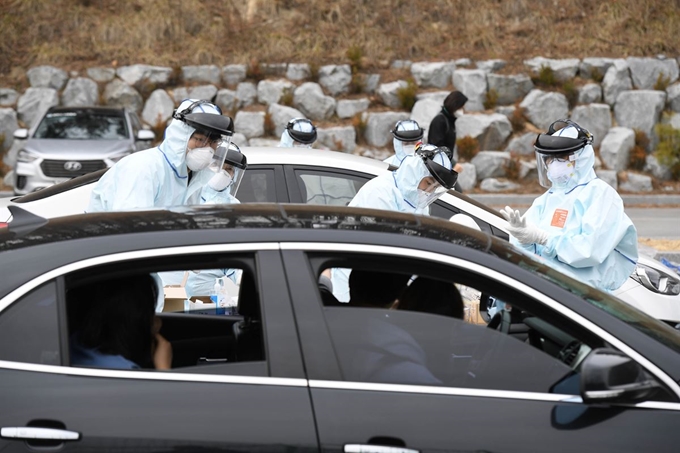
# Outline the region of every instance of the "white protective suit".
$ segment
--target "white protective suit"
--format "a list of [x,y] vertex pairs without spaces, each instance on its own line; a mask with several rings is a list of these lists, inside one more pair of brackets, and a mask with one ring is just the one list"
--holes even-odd
[[399,167],[405,158],[406,156],[413,155],[415,150],[415,146],[417,142],[405,142],[400,140],[396,138],[393,138],[393,145],[395,152],[395,154],[383,160],[385,162],[389,164],[394,166]]
[[207,183],[216,175],[209,167],[198,172],[194,175],[189,183],[187,190],[184,204],[190,205],[203,204],[225,204],[240,203],[240,201],[230,194],[230,186],[221,191],[214,190]]
[[[378,176],[367,182],[359,191],[348,206],[352,206],[386,210],[425,215],[429,215],[429,206],[423,209],[417,209],[418,186],[423,178],[431,175],[420,156],[406,156],[398,169],[391,173]],[[341,302],[348,302],[350,298],[349,293],[349,277],[350,269],[342,268],[332,268],[331,275],[334,296]],[[451,162],[441,153],[436,156],[437,162],[451,170]]]
[[[186,164],[187,143],[196,129],[174,118],[166,129],[163,142],[159,146],[132,154],[120,160],[106,172],[96,184],[92,192],[87,212],[116,211],[147,208],[176,206],[184,204],[187,193],[188,171]],[[201,104],[194,108],[193,112],[220,113],[209,104]],[[178,111],[188,107],[195,100],[185,100],[180,104]]]
[[[622,199],[611,186],[596,176],[594,169],[595,154],[592,146],[588,144],[577,154],[573,174],[566,185],[554,186],[535,200],[524,216],[528,224],[532,224],[547,235],[544,245],[534,244],[523,245],[514,237],[510,236],[511,243],[544,258],[547,264],[597,288],[607,291],[614,291],[623,284],[635,268],[638,257],[636,229],[629,217],[625,214]],[[575,129],[566,127],[564,135],[576,137]]]

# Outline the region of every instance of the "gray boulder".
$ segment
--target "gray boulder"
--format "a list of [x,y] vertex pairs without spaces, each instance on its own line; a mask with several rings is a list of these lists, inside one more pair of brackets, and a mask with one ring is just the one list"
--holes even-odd
[[[241,133],[250,140],[255,137],[262,137],[265,133],[265,129],[264,125],[265,121],[265,112],[257,111],[259,112],[243,111],[238,111],[234,120],[234,131]],[[251,146],[254,146],[251,140]]]
[[593,146],[598,147],[609,130],[612,126],[611,110],[608,104],[594,104],[583,105],[575,107],[572,112],[571,119],[588,130],[594,135]]
[[96,67],[92,68],[89,68],[85,71],[88,77],[96,82],[107,83],[113,80],[116,74],[116,70],[113,68]]
[[489,178],[484,178],[480,184],[480,189],[486,191],[490,192],[513,191],[517,190],[520,186],[520,185],[509,180],[505,179]]
[[222,79],[225,85],[230,86],[234,86],[242,82],[246,79],[247,71],[247,66],[244,64],[230,64],[222,67],[221,73]]
[[488,91],[494,90],[498,96],[497,104],[503,105],[512,104],[520,100],[534,88],[534,84],[528,76],[523,74],[513,75],[509,75],[487,74]]
[[341,151],[348,153],[352,153],[356,148],[356,132],[353,126],[340,126],[342,127],[317,128],[318,134],[317,142],[332,150]]
[[612,127],[602,141],[600,148],[600,156],[605,165],[610,169],[618,172],[627,169],[630,158],[630,153],[635,145],[635,133],[632,129],[625,127]]
[[130,85],[119,79],[115,79],[107,84],[104,90],[103,96],[103,100],[106,105],[126,108],[132,111],[139,112],[143,106],[143,100],[141,95]]
[[596,103],[602,101],[602,88],[599,84],[595,83],[589,83],[579,88],[578,93],[578,103],[583,104]]
[[19,120],[29,127],[33,126],[35,122],[39,121],[46,111],[51,107],[59,105],[59,97],[56,89],[50,88],[34,88],[32,87],[27,89],[25,93],[19,97],[17,104],[17,112]]
[[431,99],[424,99],[418,101],[415,103],[411,112],[411,119],[414,119],[420,126],[422,128],[426,129],[425,133],[427,138],[427,131],[432,120],[441,110],[441,103]]
[[471,162],[476,168],[477,179],[482,180],[487,178],[506,177],[506,166],[511,158],[510,153],[501,151],[479,151],[471,161]]
[[267,105],[278,103],[286,92],[292,92],[295,87],[293,83],[285,79],[280,79],[276,80],[261,80],[257,86],[257,94],[259,103]]
[[614,170],[607,170],[601,169],[596,171],[596,174],[599,179],[601,179],[612,187],[616,190],[618,190],[618,183],[617,172]]
[[377,94],[378,96],[386,106],[393,108],[402,108],[402,104],[398,94],[400,89],[404,89],[408,87],[408,83],[403,80],[393,82],[380,84],[377,90]]
[[361,98],[363,99],[339,100],[337,101],[336,110],[336,114],[340,119],[351,118],[357,114],[366,111],[369,107],[371,101],[367,98]]
[[210,84],[195,86],[188,88],[188,94],[189,98],[194,99],[200,99],[205,100],[212,101],[218,92],[218,88],[214,85]]
[[608,69],[602,82],[603,96],[605,103],[613,106],[614,105],[619,94],[624,91],[631,90],[632,88],[632,82],[628,65],[626,61],[622,59],[616,59]]
[[45,66],[39,66],[29,69],[26,74],[29,80],[29,82],[32,88],[51,88],[57,90],[61,90],[64,86],[69,78],[67,73],[63,70],[52,66],[43,65]]
[[436,88],[444,88],[450,85],[452,72],[455,68],[455,64],[451,62],[418,62],[411,65],[411,72],[417,85],[423,88],[427,88],[431,87]]
[[305,80],[311,77],[311,70],[309,64],[305,63],[297,64],[299,63],[292,63],[288,64],[286,72],[286,79],[297,81]]
[[318,76],[319,84],[329,92],[333,97],[347,92],[352,78],[351,67],[347,64],[344,65],[329,65],[323,66],[319,69]]
[[267,76],[281,77],[285,77],[287,69],[287,63],[261,63],[260,67],[263,73]]
[[0,106],[5,107],[14,105],[17,101],[19,94],[16,90],[9,88],[0,88]]
[[10,148],[14,141],[13,134],[18,128],[17,114],[12,108],[0,108],[0,135],[3,139],[0,145],[0,155],[2,155],[3,151]]
[[249,141],[244,134],[235,131],[231,138],[231,142],[232,142],[241,148],[249,146]]
[[485,110],[484,103],[487,91],[487,74],[484,70],[456,69],[453,74],[453,85],[460,91],[467,96],[468,100],[464,107],[466,112],[475,112]]
[[481,149],[488,150],[500,150],[504,142],[512,133],[512,125],[506,116],[497,113],[487,115],[483,114],[467,114],[459,116],[456,122],[457,138],[461,138],[467,136],[474,138],[479,142]]
[[550,59],[542,57],[537,57],[524,61],[524,63],[534,75],[539,75],[543,67],[547,67],[551,69],[555,77],[555,79],[561,82],[565,82],[574,78],[579,69],[580,60],[575,58],[567,59]]
[[158,126],[167,123],[173,112],[175,104],[173,100],[167,92],[163,89],[158,89],[153,91],[147,100],[142,111],[141,118],[146,124],[153,126]]
[[362,120],[366,123],[365,138],[369,145],[377,147],[382,147],[391,145],[393,136],[390,132],[394,127],[397,121],[403,120],[409,118],[409,113],[405,112],[390,112],[370,113],[366,112],[362,114]]
[[73,78],[69,80],[61,96],[61,105],[66,106],[93,106],[99,104],[99,91],[97,83],[88,78],[78,77],[80,78]]
[[263,138],[259,137],[255,137],[248,140],[249,146],[254,147],[277,147],[280,143],[280,139]]
[[668,180],[672,179],[672,173],[670,169],[664,165],[660,163],[655,155],[651,154],[646,156],[645,165],[643,169],[644,171],[652,174],[656,178],[662,180]]
[[464,169],[459,173],[457,181],[462,191],[466,192],[472,190],[476,186],[477,182],[477,177],[476,168],[474,164],[466,162],[458,162],[461,166]]
[[297,109],[283,105],[274,103],[269,105],[268,112],[274,125],[274,132],[275,136],[280,137],[290,120],[294,118],[305,118],[305,115]]
[[381,78],[380,74],[366,74],[364,75],[360,75],[360,79],[363,85],[363,92],[368,94],[372,94],[376,92],[380,83]]
[[537,137],[537,133],[533,132],[528,132],[513,138],[505,149],[506,152],[514,153],[525,156],[531,156],[535,155],[534,144]]
[[503,69],[507,64],[505,60],[499,59],[491,59],[493,60],[477,61],[476,64],[477,68],[486,72],[489,73]]
[[181,67],[183,81],[189,84],[197,83],[206,84],[219,85],[221,81],[221,71],[219,67],[215,65],[191,65]]
[[528,161],[519,160],[520,167],[519,172],[519,179],[524,180],[532,181],[533,180],[537,180],[538,176],[537,175],[537,164],[535,159]]
[[628,172],[626,179],[619,182],[619,189],[622,190],[636,193],[641,192],[649,192],[653,190],[652,182],[652,178],[646,175],[644,175]]
[[254,104],[257,97],[257,90],[255,84],[248,82],[242,82],[238,83],[236,91],[236,97],[238,101],[238,107],[246,107]]
[[528,94],[520,104],[520,107],[524,109],[527,118],[537,127],[542,130],[547,130],[550,124],[558,119],[567,117],[569,109],[568,101],[563,94],[555,92],[546,92],[538,89],[534,89]]
[[418,101],[426,99],[430,99],[435,101],[442,105],[444,100],[450,93],[450,91],[435,91],[433,92],[428,92],[420,93],[416,94],[416,101]]
[[138,87],[144,85],[155,86],[166,85],[169,81],[173,72],[172,68],[167,67],[153,66],[141,64],[132,65],[121,67],[116,70],[116,75],[126,83],[129,85]]
[[638,89],[649,90],[654,90],[655,85],[660,77],[668,79],[668,82],[672,83],[678,80],[679,72],[678,63],[675,58],[668,59],[648,58],[632,57],[628,57],[626,60],[630,69],[631,77],[634,87]]
[[619,126],[637,129],[645,133],[650,140],[647,152],[655,148],[657,140],[654,126],[659,122],[661,113],[665,104],[666,93],[662,91],[642,90],[635,90],[633,91],[625,91],[619,94],[614,109],[614,113],[616,121]]
[[579,66],[579,76],[585,79],[592,78],[602,79],[606,73],[608,69],[613,63],[614,59],[610,58],[588,57],[582,60]]
[[316,121],[329,119],[334,113],[336,105],[336,100],[332,97],[325,95],[319,84],[312,82],[306,82],[296,88],[293,95],[293,100],[294,106],[302,112],[307,117]]
[[224,113],[229,112],[234,110],[238,107],[238,103],[236,91],[228,89],[219,89],[215,97],[215,104],[221,108]]
[[[680,83],[676,83],[671,85],[666,88],[667,98],[667,104],[669,109],[674,112],[680,112]],[[1,104],[1,95],[0,93],[0,106]]]

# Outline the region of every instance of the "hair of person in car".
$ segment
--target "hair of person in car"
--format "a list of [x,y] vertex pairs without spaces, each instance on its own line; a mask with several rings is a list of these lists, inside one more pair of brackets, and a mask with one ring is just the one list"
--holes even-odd
[[354,306],[390,308],[406,286],[411,275],[397,273],[373,271],[358,269],[353,269],[349,277],[350,305]]
[[98,281],[74,288],[67,292],[67,305],[70,315],[68,319],[76,325],[69,328],[70,332],[76,334],[78,343],[84,347],[96,349],[103,354],[120,355],[144,368],[154,368],[152,353],[154,342],[153,326],[157,296],[156,283],[150,275],[145,274]]
[[422,277],[417,277],[403,292],[400,297],[396,308],[400,310],[416,311],[453,317],[463,319],[464,315],[464,306],[461,295],[453,283]]

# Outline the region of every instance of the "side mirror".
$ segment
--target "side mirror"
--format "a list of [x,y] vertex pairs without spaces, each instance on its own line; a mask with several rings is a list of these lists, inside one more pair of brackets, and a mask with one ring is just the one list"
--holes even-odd
[[644,401],[658,389],[662,388],[639,364],[624,354],[616,350],[605,348],[599,348],[594,350],[586,357],[581,366],[581,395],[584,403],[633,403]]
[[29,138],[28,137],[28,129],[22,128],[15,130],[13,134],[14,139],[18,139],[20,140]]
[[151,141],[155,140],[155,134],[153,131],[146,129],[142,129],[138,131],[136,139],[138,141]]

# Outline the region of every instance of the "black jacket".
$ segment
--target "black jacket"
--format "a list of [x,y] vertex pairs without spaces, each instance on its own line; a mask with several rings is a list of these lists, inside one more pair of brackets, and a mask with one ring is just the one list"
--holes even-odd
[[[450,114],[443,108],[441,112],[434,117],[430,124],[428,134],[428,143],[438,146],[446,146],[453,152],[456,142],[456,130],[455,125],[456,117]],[[453,165],[457,164],[455,160],[451,159]]]

